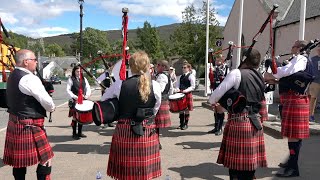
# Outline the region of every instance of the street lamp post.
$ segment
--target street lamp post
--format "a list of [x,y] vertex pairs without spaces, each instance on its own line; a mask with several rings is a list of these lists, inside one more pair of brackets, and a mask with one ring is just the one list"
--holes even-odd
[[83,6],[84,0],[78,0],[78,2],[80,5],[80,51],[79,62],[81,62],[83,55],[83,37],[82,26],[83,10]]
[[[198,36],[196,33],[194,36],[194,63],[197,63],[196,56],[197,48],[196,50],[197,44]],[[197,69],[198,71],[198,68]]]

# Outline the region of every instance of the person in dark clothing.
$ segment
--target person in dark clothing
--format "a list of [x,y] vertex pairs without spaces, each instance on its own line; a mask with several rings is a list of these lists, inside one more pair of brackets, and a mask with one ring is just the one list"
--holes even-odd
[[[110,87],[101,98],[102,101],[113,98],[118,98],[119,102],[119,116],[117,120],[118,121],[112,139],[107,170],[107,175],[115,179],[153,179],[161,176],[161,162],[159,146],[159,138],[156,132],[156,126],[154,122],[154,118],[158,111],[161,104],[161,89],[159,83],[152,81],[148,73],[150,62],[147,54],[141,50],[131,55],[129,62],[129,66],[132,73],[132,76],[123,81],[117,81],[113,84]],[[140,117],[139,111],[147,113],[149,117]]]
[[[82,129],[83,125],[77,121],[77,115],[76,110],[74,106],[78,98],[79,89],[81,88],[84,94],[84,99],[88,99],[91,95],[91,91],[90,86],[86,78],[82,75],[81,74],[82,80],[83,81],[80,81],[79,76],[80,78],[80,66],[75,66],[72,71],[72,76],[68,79],[67,86],[67,92],[72,102],[71,104],[73,104],[70,108],[69,113],[69,117],[72,117],[72,120],[71,125],[73,129],[72,137],[76,140],[87,137],[87,136],[82,133]],[[76,132],[77,128],[77,124],[78,126],[78,133]],[[79,82],[82,82],[81,86]]]
[[29,50],[23,49],[16,52],[15,57],[16,67],[8,79],[7,84],[7,98],[9,118],[7,127],[3,160],[4,164],[9,165],[13,167],[13,175],[15,180],[25,180],[25,176],[27,171],[27,167],[39,164],[36,171],[38,180],[45,180],[50,179],[51,169],[51,160],[54,155],[46,134],[44,127],[44,119],[46,116],[46,111],[53,112],[55,109],[55,105],[51,97],[47,92],[38,76],[34,75],[38,62],[34,53]]
[[191,66],[189,63],[185,62],[182,67],[183,69],[183,74],[179,77],[177,81],[176,86],[175,92],[180,92],[185,94],[187,103],[187,109],[179,113],[180,123],[179,127],[177,129],[185,130],[188,128],[188,124],[190,119],[190,111],[193,111],[193,99],[192,92],[195,88],[195,83],[196,79],[193,73],[191,73]]

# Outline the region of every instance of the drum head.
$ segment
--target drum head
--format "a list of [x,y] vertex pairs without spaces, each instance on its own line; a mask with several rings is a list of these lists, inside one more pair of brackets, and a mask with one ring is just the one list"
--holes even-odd
[[169,101],[171,98],[171,100],[175,99],[179,99],[184,97],[186,95],[182,93],[177,93],[169,96]]
[[76,110],[82,112],[91,111],[93,107],[94,103],[93,101],[88,100],[84,100],[82,104],[80,104],[76,103],[75,108]]

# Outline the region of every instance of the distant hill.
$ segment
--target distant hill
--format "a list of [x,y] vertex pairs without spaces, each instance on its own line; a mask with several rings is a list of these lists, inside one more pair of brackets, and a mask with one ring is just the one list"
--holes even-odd
[[[73,37],[73,33],[71,34],[65,34],[56,36],[48,37],[43,38],[45,44],[56,43],[60,45],[61,46],[67,45],[67,46],[71,45],[74,40]],[[175,24],[166,25],[157,27],[156,28],[158,31],[161,39],[164,40],[169,40],[171,34],[173,34],[174,30],[180,25],[179,23],[175,23]],[[122,40],[122,34],[121,30],[110,30],[108,31],[104,31],[107,33],[107,37],[110,44],[111,43],[118,40]],[[129,41],[135,41],[137,38],[137,33],[136,35],[137,29],[131,29],[130,31],[129,29],[128,35]]]

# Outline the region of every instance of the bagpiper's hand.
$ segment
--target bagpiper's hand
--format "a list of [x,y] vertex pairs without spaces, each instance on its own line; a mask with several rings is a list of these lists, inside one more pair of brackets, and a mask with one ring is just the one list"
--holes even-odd
[[267,81],[274,80],[275,78],[271,73],[265,72],[264,75],[264,80]]

